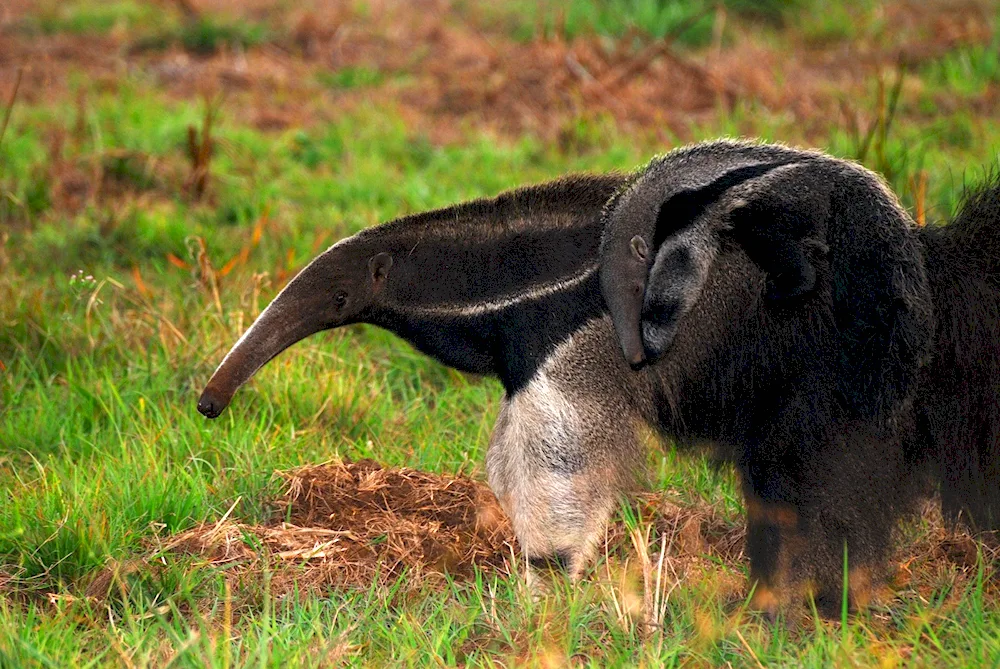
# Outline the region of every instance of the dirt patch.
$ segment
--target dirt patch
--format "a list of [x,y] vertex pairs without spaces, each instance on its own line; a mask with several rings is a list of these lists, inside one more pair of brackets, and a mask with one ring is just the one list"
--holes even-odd
[[[112,564],[94,576],[85,594],[101,601],[130,574],[158,568],[164,555],[192,555],[204,566],[219,567],[235,588],[258,587],[263,571],[269,571],[272,594],[281,597],[293,592],[315,592],[331,587],[367,589],[374,584],[389,584],[405,574],[404,592],[439,583],[446,577],[463,582],[479,574],[508,576],[522,567],[512,561],[522,559],[509,522],[487,485],[467,477],[431,474],[407,468],[389,469],[368,461],[310,466],[278,474],[286,483],[285,493],[276,501],[272,522],[256,526],[230,519],[228,514],[217,522],[202,525],[159,542],[145,559],[123,564]],[[633,508],[667,548],[670,572],[683,576],[692,568],[710,569],[716,560],[738,563],[742,558],[743,528],[723,518],[710,506],[684,507],[668,501],[663,493],[640,495]],[[603,553],[620,559],[631,551],[632,540],[620,522],[609,529]]]
[[348,542],[336,553],[349,571],[368,581],[371,575],[365,572],[373,561],[380,563],[385,577],[394,577],[404,569],[452,574],[461,577],[471,576],[475,565],[488,571],[504,570],[508,556],[517,550],[508,521],[488,488],[468,478],[432,474],[406,468],[388,469],[368,460],[355,463],[302,468],[283,475],[288,484],[288,492],[278,503],[278,517],[285,518],[285,524],[297,527],[320,527],[336,532],[344,532]]
[[262,561],[271,564],[277,575],[274,582],[308,588],[325,586],[370,587],[373,581],[390,582],[406,572],[411,584],[448,574],[457,579],[471,578],[476,568],[488,573],[507,572],[509,558],[518,552],[509,523],[489,489],[470,478],[430,474],[406,468],[388,469],[370,461],[312,466],[279,474],[286,482],[286,493],[277,500],[273,522],[259,527],[231,521],[203,525],[172,538],[158,550],[198,555],[213,564],[243,563],[244,568],[259,569]]

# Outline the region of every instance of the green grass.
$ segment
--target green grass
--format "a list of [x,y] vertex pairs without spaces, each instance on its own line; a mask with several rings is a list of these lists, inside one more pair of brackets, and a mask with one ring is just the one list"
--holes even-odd
[[571,0],[564,2],[518,0],[493,8],[484,8],[480,3],[468,2],[519,40],[560,37],[571,40],[577,37],[596,34],[616,38],[635,33],[645,39],[670,39],[683,46],[699,48],[710,43],[718,30],[733,22],[731,18],[718,25],[723,15],[748,22],[754,31],[769,28],[793,27],[806,42],[817,45],[846,41],[861,35],[881,32],[886,27],[877,10],[877,3],[872,0],[850,0],[834,4],[805,0],[726,0],[719,2],[696,0]]
[[237,48],[246,48],[263,43],[268,37],[268,30],[261,24],[237,21],[223,21],[209,17],[201,17],[191,21],[187,21],[172,35],[168,34],[166,38],[175,37],[185,49],[191,52],[201,54],[211,54],[224,47]]
[[248,48],[262,43],[275,36],[263,23],[222,17],[207,13],[187,17],[172,3],[145,2],[134,0],[103,0],[99,2],[84,0],[41,0],[37,11],[20,22],[20,29],[30,32],[40,32],[48,35],[62,33],[93,37],[103,35],[116,31],[129,36],[139,35],[132,45],[144,49],[159,49],[177,44],[193,54],[208,55],[225,48]]
[[225,49],[240,50],[263,44],[274,37],[272,31],[264,24],[250,21],[226,19],[209,15],[183,19],[170,15],[160,17],[167,27],[157,25],[146,30],[133,43],[135,50],[160,50],[176,45],[184,48],[187,52],[202,56],[208,56]]
[[926,78],[937,86],[969,98],[981,96],[989,85],[1000,83],[1000,39],[995,39],[989,44],[967,46],[951,52],[942,58],[934,61],[926,67]]
[[846,41],[866,33],[879,33],[884,27],[884,21],[872,10],[878,5],[872,0],[851,0],[847,2],[835,3],[822,3],[816,2],[804,4],[799,12],[791,12],[789,22],[794,25],[797,32],[810,45],[821,45]]
[[[566,141],[554,146],[531,137],[504,139],[470,130],[460,144],[438,145],[408,125],[392,106],[364,106],[314,126],[269,135],[233,122],[227,113],[239,100],[223,102],[208,198],[195,204],[184,195],[186,127],[201,120],[200,102],[172,99],[138,77],[123,79],[113,95],[83,82],[88,96],[87,133],[59,157],[89,165],[104,155],[142,155],[156,161],[152,176],[128,162],[105,167],[136,187],[122,198],[92,201],[72,214],[58,207],[48,146],[52,133],[75,125],[73,104],[18,104],[0,148],[0,634],[0,666],[324,666],[337,662],[376,666],[507,662],[556,665],[572,658],[590,666],[687,665],[782,666],[990,666],[1000,655],[1000,612],[989,584],[973,577],[953,607],[948,574],[929,599],[903,598],[892,610],[794,631],[766,624],[720,594],[720,581],[745,579],[743,567],[719,564],[717,572],[679,584],[665,603],[664,628],[647,634],[615,613],[607,586],[597,577],[577,586],[557,582],[553,595],[535,602],[514,578],[456,583],[402,595],[405,584],[274,599],[262,582],[227,594],[222,573],[183,556],[166,556],[162,570],[130,578],[128,589],[99,604],[77,599],[101,568],[147,554],[152,541],[204,521],[215,522],[236,502],[232,517],[251,523],[265,519],[280,488],[273,471],[345,456],[484,478],[483,457],[502,391],[495,381],[469,378],[434,363],[382,330],[360,326],[311,338],[279,357],[243,389],[222,419],[208,423],[194,410],[195,399],[214,367],[287,276],[329,243],[380,221],[580,170],[630,169],[667,147],[621,132],[607,118],[568,120]],[[1000,146],[1000,122],[962,112],[926,118],[908,97],[878,149],[871,149],[907,206],[916,204],[910,177],[926,170],[928,209],[941,219],[953,208],[963,181],[974,182]],[[743,102],[693,128],[693,139],[743,134],[819,146],[845,157],[857,156],[859,140],[837,122],[827,124],[819,141],[789,116]],[[668,448],[650,455],[650,479],[687,503],[710,503],[734,524],[741,518],[741,498],[732,473]],[[969,95],[960,76],[964,55],[952,53],[918,76],[938,95]],[[201,243],[216,270],[249,246],[249,259],[222,278],[218,304],[195,268]],[[317,87],[378,86],[384,75],[359,70]],[[997,81],[987,53],[969,55],[969,69],[987,86]],[[252,245],[253,227],[268,212],[260,244]],[[868,113],[876,109],[873,101],[852,101]],[[671,3],[648,5],[665,15]]]
[[[700,0],[572,0],[565,2],[518,0],[502,4],[502,8],[490,8],[488,15],[505,27],[515,38],[526,41],[540,37],[551,38],[557,36],[570,40],[583,35],[597,34],[610,37],[620,37],[634,31],[649,39],[671,38],[684,45],[695,46],[707,44],[712,38],[717,5],[739,15],[748,16],[771,23],[780,23],[789,15],[793,15],[807,0],[784,1],[779,0],[753,1],[745,0],[728,0],[722,3],[704,2]],[[477,5],[480,11],[484,11],[483,6]]]
[[346,67],[333,71],[322,71],[317,74],[317,80],[325,86],[336,89],[352,89],[376,86],[382,83],[385,79],[385,74],[379,70],[371,67]]
[[128,30],[143,26],[153,25],[164,12],[153,3],[136,0],[106,0],[100,3],[76,2],[54,2],[50,0],[40,0],[37,13],[26,22],[25,26],[29,29],[37,29],[46,34],[51,34],[63,32],[81,35],[99,35],[108,33],[117,28]]

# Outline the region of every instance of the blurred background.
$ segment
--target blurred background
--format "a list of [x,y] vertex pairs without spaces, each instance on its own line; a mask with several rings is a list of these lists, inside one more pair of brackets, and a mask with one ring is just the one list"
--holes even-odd
[[[144,200],[214,198],[229,218],[253,218],[254,201],[229,202],[232,188],[261,180],[274,166],[260,154],[279,145],[293,150],[296,164],[315,170],[338,170],[356,147],[332,146],[333,128],[355,123],[344,139],[395,135],[413,158],[432,160],[450,147],[481,141],[532,145],[573,157],[614,153],[624,137],[639,159],[679,144],[715,135],[749,135],[823,147],[839,155],[855,157],[885,174],[912,206],[927,180],[933,194],[952,188],[940,178],[989,160],[996,145],[1000,65],[996,3],[983,0],[654,0],[374,1],[200,0],[6,0],[0,11],[0,95],[17,105],[4,143],[4,222],[23,221]],[[601,169],[613,161],[600,157],[572,165]],[[527,173],[503,175],[504,185],[532,179]],[[407,202],[413,209],[430,205],[426,199]],[[252,201],[268,195],[255,187]],[[623,156],[614,164],[633,167]]]

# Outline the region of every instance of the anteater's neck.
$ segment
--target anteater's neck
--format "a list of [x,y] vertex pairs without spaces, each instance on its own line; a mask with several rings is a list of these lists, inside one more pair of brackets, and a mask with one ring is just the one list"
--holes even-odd
[[600,208],[622,181],[618,176],[573,178],[427,214],[406,218],[374,230],[364,241],[389,250],[395,259],[389,282],[365,320],[394,332],[421,350],[447,365],[469,372],[497,376],[511,394],[526,383],[555,346],[586,321],[604,312],[598,281],[597,266],[601,229]]

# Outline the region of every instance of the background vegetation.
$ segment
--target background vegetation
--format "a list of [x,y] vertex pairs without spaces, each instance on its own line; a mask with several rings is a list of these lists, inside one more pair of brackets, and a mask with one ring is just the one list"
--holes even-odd
[[[893,592],[869,613],[844,622],[809,621],[791,629],[768,625],[744,610],[746,564],[737,559],[663,592],[657,627],[622,612],[630,591],[593,578],[579,587],[556,583],[554,595],[534,602],[512,578],[492,576],[406,588],[401,584],[274,595],[266,573],[234,591],[224,572],[193,555],[159,554],[156,568],[123,573],[105,597],[87,597],[97,576],[149,553],[174,533],[228,516],[249,524],[269,519],[282,486],[274,471],[348,457],[484,479],[483,455],[501,391],[497,383],[449,371],[375,328],[357,327],[310,339],[276,360],[211,424],[193,410],[197,395],[220,358],[288,277],[327,244],[377,222],[577,171],[627,170],[678,144],[721,135],[746,135],[823,148],[881,171],[917,219],[932,224],[952,211],[964,187],[995,167],[1000,139],[1000,33],[996,6],[973,0],[906,1],[582,0],[494,3],[465,0],[322,2],[191,0],[11,0],[0,11],[0,638],[0,666],[325,666],[329,664],[728,665],[996,666],[1000,659],[1000,618],[990,551],[944,538],[931,513],[902,531],[903,542],[926,548],[920,571],[901,563]],[[731,473],[663,446],[650,451],[650,482],[681,506],[708,508],[735,529],[743,511]],[[656,532],[646,536],[650,554],[661,544]]]

